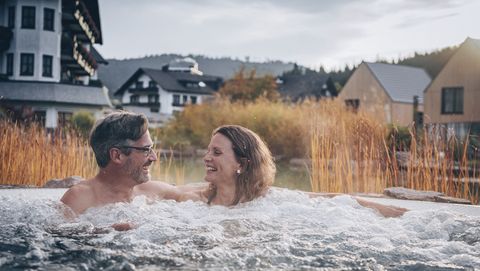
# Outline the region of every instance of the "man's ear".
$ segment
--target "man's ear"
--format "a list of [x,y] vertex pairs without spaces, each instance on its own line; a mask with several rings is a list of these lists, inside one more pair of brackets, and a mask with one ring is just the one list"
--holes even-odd
[[116,164],[120,164],[123,163],[123,154],[120,149],[116,148],[111,148],[109,151],[110,161]]

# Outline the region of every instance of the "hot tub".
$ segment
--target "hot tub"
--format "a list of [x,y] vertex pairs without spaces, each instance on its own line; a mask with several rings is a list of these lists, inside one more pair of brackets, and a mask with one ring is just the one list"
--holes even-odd
[[[383,218],[374,211],[360,206],[349,196],[311,199],[299,192],[288,190],[271,190],[266,197],[230,208],[191,202],[158,201],[150,204],[144,197],[136,197],[132,203],[119,203],[99,208],[92,208],[75,220],[70,222],[62,216],[62,206],[58,201],[65,189],[2,189],[0,193],[0,269],[81,270],[93,269],[122,270],[195,269],[235,270],[242,269],[272,270],[285,269],[421,270],[471,270],[480,266],[480,209],[476,206],[461,206],[445,204],[378,199],[371,199],[378,202],[397,205],[413,209],[400,218]],[[133,222],[137,228],[124,232],[113,231],[109,226],[119,222]]]

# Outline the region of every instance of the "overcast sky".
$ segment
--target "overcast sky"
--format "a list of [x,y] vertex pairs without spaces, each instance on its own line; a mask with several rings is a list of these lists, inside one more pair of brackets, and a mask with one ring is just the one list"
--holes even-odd
[[321,65],[332,69],[357,64],[363,60],[374,61],[379,57],[390,60],[411,55],[415,52],[428,52],[448,46],[458,45],[468,37],[480,39],[480,1],[472,0],[265,0],[100,0],[101,24],[104,44],[97,47],[104,57],[119,59],[141,57],[146,55],[170,53],[187,54],[199,54],[211,57],[230,57],[244,60],[247,56],[252,61],[280,60],[287,62],[294,62],[316,69]]

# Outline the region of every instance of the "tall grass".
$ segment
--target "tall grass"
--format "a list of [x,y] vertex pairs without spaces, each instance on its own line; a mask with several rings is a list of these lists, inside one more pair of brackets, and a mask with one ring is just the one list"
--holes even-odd
[[41,186],[47,181],[51,179],[61,179],[69,176],[76,175],[86,177],[92,177],[97,171],[97,167],[93,155],[88,146],[85,140],[78,136],[73,132],[56,131],[55,133],[48,133],[36,123],[32,123],[25,125],[4,120],[0,120],[0,184],[27,185]]
[[[311,181],[312,191],[351,193],[381,193],[386,187],[399,186],[420,190],[431,190],[444,193],[449,196],[468,199],[476,205],[479,201],[478,189],[474,192],[468,184],[472,179],[468,166],[471,162],[467,157],[466,143],[463,148],[459,150],[455,137],[446,138],[446,134],[437,127],[432,127],[417,134],[414,129],[410,129],[410,145],[406,148],[397,145],[399,141],[394,138],[387,138],[387,131],[386,127],[375,121],[373,117],[361,112],[355,114],[346,110],[340,105],[334,102],[329,102],[319,106],[312,114],[310,142],[312,163],[311,172]],[[455,151],[460,151],[460,159],[456,158]],[[398,152],[400,148],[408,151]]]
[[304,157],[308,152],[309,147],[307,135],[308,125],[307,117],[308,110],[304,110],[311,105],[304,105],[288,104],[271,102],[265,99],[259,99],[255,102],[245,104],[243,103],[232,103],[227,100],[217,99],[213,103],[190,106],[186,107],[178,116],[159,132],[162,143],[164,147],[178,149],[191,147],[204,148],[208,145],[212,132],[216,127],[226,124],[235,124],[244,126],[251,129],[259,134],[267,143],[272,152],[278,157]]
[[[5,120],[0,120],[0,184],[9,185],[43,186],[49,179],[62,179],[71,176],[80,176],[86,179],[96,176],[98,169],[94,155],[86,139],[73,130],[63,129],[50,133],[36,123],[21,124]],[[184,166],[172,165],[173,155],[168,155],[159,159],[167,162],[162,163],[158,161],[154,163],[151,171],[152,179],[183,184],[184,178]]]

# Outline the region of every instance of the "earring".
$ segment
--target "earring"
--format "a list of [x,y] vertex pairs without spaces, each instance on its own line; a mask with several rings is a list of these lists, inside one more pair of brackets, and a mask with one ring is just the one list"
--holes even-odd
[[242,173],[241,172],[240,169],[237,169],[236,172],[238,174]]

